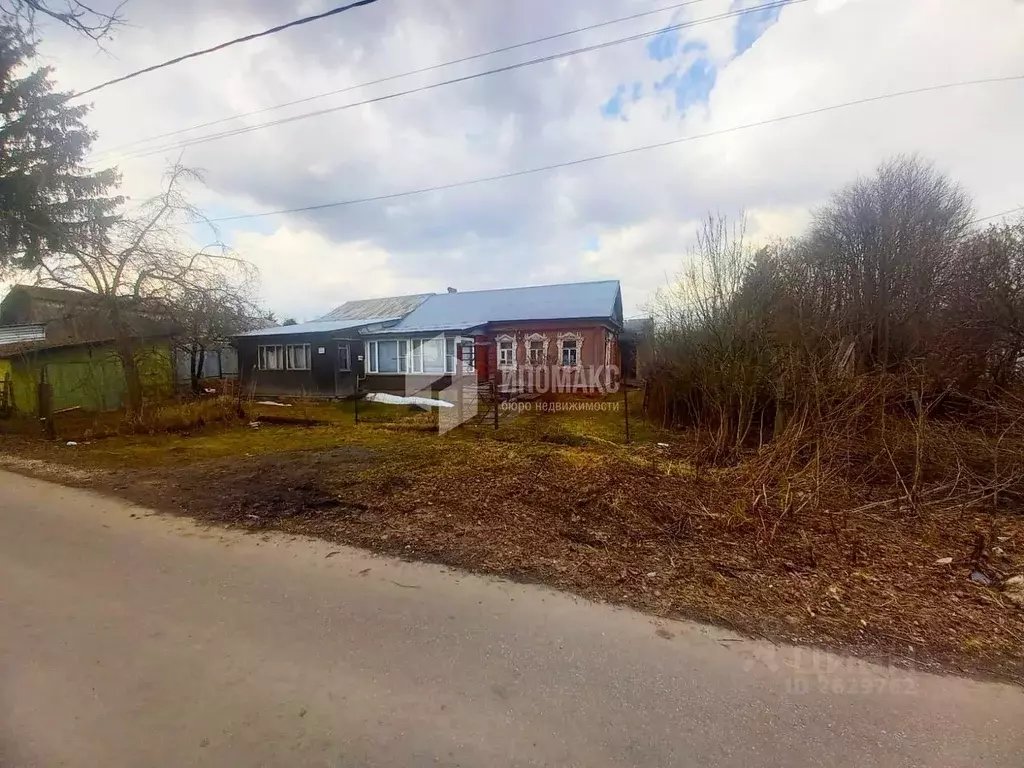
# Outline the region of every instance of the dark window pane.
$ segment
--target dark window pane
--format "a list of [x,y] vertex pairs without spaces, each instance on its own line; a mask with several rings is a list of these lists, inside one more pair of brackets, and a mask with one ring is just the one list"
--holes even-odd
[[380,373],[399,373],[398,354],[398,341],[380,341],[378,344],[378,369]]

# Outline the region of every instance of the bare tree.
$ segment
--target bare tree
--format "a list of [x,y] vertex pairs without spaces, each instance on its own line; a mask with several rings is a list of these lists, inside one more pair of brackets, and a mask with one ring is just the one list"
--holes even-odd
[[[200,248],[191,247],[183,234],[183,227],[206,222],[200,212],[188,203],[182,188],[188,180],[201,180],[196,172],[177,164],[167,175],[162,193],[142,205],[134,214],[121,216],[102,238],[87,248],[76,248],[49,255],[36,270],[38,282],[93,294],[101,299],[99,303],[113,335],[116,352],[124,372],[129,420],[139,419],[143,404],[143,389],[138,362],[145,349],[139,334],[140,318],[171,320],[180,334],[183,320],[196,318],[203,307],[238,296],[246,296],[255,274],[255,268],[235,255],[220,242],[215,229],[206,221],[215,242]],[[195,340],[203,336],[194,321]]]
[[803,246],[811,280],[807,287],[827,300],[819,308],[855,342],[859,367],[885,371],[919,355],[928,344],[927,334],[935,328],[929,322],[944,302],[960,240],[967,232],[973,215],[970,198],[961,187],[918,156],[900,156],[881,165],[873,177],[858,180],[833,195],[830,202],[815,213],[811,231]]
[[175,343],[177,351],[188,358],[191,388],[194,394],[200,394],[207,355],[226,347],[237,334],[268,325],[268,315],[260,310],[253,298],[251,275],[246,274],[244,270],[236,270],[229,273],[218,271],[205,275],[203,279],[183,288],[172,305],[167,308],[169,316],[180,330]]
[[46,17],[66,26],[78,33],[97,41],[109,37],[115,28],[123,23],[121,12],[127,2],[122,2],[111,11],[97,10],[81,0],[0,0],[0,22],[22,29],[31,39],[40,16]]

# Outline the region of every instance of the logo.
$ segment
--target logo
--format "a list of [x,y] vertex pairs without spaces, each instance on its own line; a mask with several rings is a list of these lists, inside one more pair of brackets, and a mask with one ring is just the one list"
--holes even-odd
[[[620,392],[621,383],[620,368],[611,363],[614,342],[608,340],[600,355],[606,361],[596,365],[585,364],[583,335],[568,333],[537,340],[542,335],[535,333],[521,339],[513,335],[500,335],[494,339],[437,337],[407,342],[408,358],[398,364],[405,375],[406,400],[411,404],[438,411],[438,433],[443,434],[482,417],[494,409],[509,412],[535,409],[526,405],[533,396],[554,394],[603,395]],[[581,410],[614,410],[611,403],[547,403],[542,411]],[[424,379],[432,375],[435,381],[443,380],[447,385],[434,396],[426,394],[432,384]]]

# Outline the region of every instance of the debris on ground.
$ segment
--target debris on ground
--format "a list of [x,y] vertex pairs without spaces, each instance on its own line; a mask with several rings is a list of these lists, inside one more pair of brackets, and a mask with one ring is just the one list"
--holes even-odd
[[990,586],[992,582],[988,576],[979,571],[974,571],[969,575],[972,582],[985,586]]
[[454,404],[443,400],[414,396],[405,397],[384,393],[368,393],[364,398],[366,401],[394,405],[414,405],[426,408],[455,408]]
[[[329,541],[565,589],[590,598],[627,605],[660,617],[703,620],[766,639],[818,645],[884,661],[1024,681],[1024,517],[1015,510],[938,505],[924,509],[889,505],[840,486],[830,489],[828,510],[814,509],[784,487],[750,489],[740,467],[698,472],[666,459],[655,445],[626,452],[539,443],[513,444],[483,437],[440,439],[398,432],[323,431],[332,448],[261,453],[251,448],[257,439],[279,446],[286,428],[264,427],[258,434],[243,426],[234,434],[238,449],[211,457],[193,437],[181,451],[139,467],[110,458],[112,468],[81,483],[106,489],[145,505],[243,529],[313,535]],[[982,562],[990,589],[970,580],[973,570],[949,567],[976,548],[979,531],[997,531],[1005,554],[998,567]],[[60,454],[76,464],[105,449],[99,444]],[[936,559],[943,552],[966,553]]]
[[1019,607],[1024,608],[1024,575],[1017,575],[1006,579],[1003,583],[1002,588],[1005,596],[1011,603]]

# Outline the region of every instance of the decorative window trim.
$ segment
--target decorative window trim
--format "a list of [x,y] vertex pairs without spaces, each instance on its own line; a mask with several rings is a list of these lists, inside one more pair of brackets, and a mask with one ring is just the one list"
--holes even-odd
[[[495,337],[496,351],[496,359],[499,369],[510,370],[517,368],[518,356],[518,342],[515,335],[505,334],[501,334]],[[502,343],[508,343],[511,342],[512,348],[512,363],[501,363],[501,347]]]
[[[535,332],[525,337],[524,341],[527,360],[527,364],[535,367],[547,365],[550,338],[545,334]],[[535,363],[530,357],[532,342],[543,341],[542,359],[539,363]]]
[[[583,335],[577,332],[567,332],[558,334],[558,365],[562,367],[573,368],[577,368],[581,366],[582,357]],[[575,365],[563,365],[564,355],[563,350],[565,341],[574,341],[576,344],[576,361]]]

